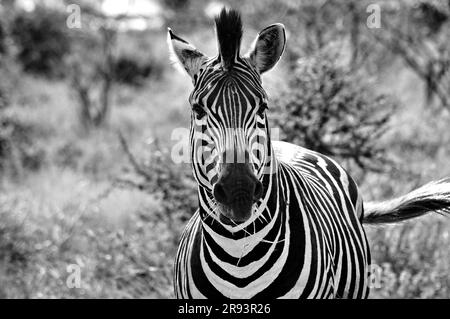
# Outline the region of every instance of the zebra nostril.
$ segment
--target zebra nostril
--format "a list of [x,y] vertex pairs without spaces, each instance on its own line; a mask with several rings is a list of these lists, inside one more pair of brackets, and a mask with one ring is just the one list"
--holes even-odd
[[228,202],[228,197],[226,192],[222,184],[223,183],[216,183],[213,190],[213,195],[216,200],[220,203],[223,204],[227,204]]
[[261,198],[263,190],[263,186],[262,184],[259,180],[257,181],[256,181],[254,193],[254,200],[256,201]]

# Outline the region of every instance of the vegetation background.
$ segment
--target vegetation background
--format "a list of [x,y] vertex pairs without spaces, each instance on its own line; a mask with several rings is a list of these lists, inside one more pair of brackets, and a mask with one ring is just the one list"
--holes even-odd
[[[325,0],[320,1],[264,0],[211,2],[204,0],[63,1],[1,0],[0,5],[0,298],[173,298],[172,265],[181,231],[196,207],[195,185],[188,164],[174,164],[170,158],[171,147],[178,141],[171,139],[172,129],[189,126],[190,111],[187,99],[191,89],[190,80],[170,67],[166,38],[167,25],[209,55],[215,55],[216,46],[211,17],[223,4],[241,10],[245,24],[244,49],[248,47],[259,30],[271,23],[283,22],[288,30],[288,46],[281,64],[262,78],[271,100],[269,114],[273,126],[281,129],[282,138],[322,152],[338,159],[356,179],[366,200],[379,200],[402,194],[426,182],[450,176],[450,71],[450,1],[418,0],[405,1]],[[431,215],[407,223],[367,229],[374,264],[381,268],[379,285],[371,293],[370,298],[450,298],[450,220]],[[81,286],[74,289],[70,284],[74,265],[80,266]],[[379,7],[381,28],[371,28],[374,17]],[[79,7],[80,19],[72,15]]]

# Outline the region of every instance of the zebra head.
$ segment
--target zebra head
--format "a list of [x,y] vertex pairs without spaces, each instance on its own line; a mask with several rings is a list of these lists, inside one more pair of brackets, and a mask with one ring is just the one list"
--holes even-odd
[[203,190],[209,205],[221,222],[238,224],[247,221],[265,193],[263,182],[265,170],[270,163],[271,149],[268,124],[265,113],[267,106],[267,96],[262,86],[261,75],[272,68],[279,60],[284,50],[286,41],[284,26],[280,24],[271,25],[260,32],[248,53],[241,56],[240,49],[242,34],[242,22],[238,12],[224,8],[216,18],[215,23],[219,52],[217,56],[212,58],[206,56],[187,41],[177,36],[169,29],[168,40],[174,62],[183,68],[192,79],[194,87],[189,99],[192,108],[191,125],[191,152],[194,174],[200,187],[200,195]]

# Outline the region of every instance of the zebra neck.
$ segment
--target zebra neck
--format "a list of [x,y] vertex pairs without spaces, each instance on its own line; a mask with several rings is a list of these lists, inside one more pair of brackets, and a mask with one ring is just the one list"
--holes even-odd
[[218,216],[219,212],[211,193],[199,186],[199,209],[202,222],[202,238],[209,248],[214,247],[225,252],[229,255],[239,259],[258,245],[263,242],[270,243],[280,236],[281,229],[283,222],[286,218],[286,209],[279,209],[286,206],[285,199],[279,182],[278,165],[276,159],[272,159],[265,174],[263,176],[262,180],[265,190],[262,199],[254,205],[252,217],[246,222],[236,226],[225,225],[219,221]]

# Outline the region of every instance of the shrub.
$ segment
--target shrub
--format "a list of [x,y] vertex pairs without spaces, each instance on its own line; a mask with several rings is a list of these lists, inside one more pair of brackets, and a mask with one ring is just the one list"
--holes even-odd
[[12,22],[11,31],[12,37],[18,48],[17,56],[25,71],[48,76],[62,75],[62,65],[64,56],[70,51],[70,42],[65,30],[66,25],[64,15],[57,11],[41,7],[37,7],[33,12],[19,12]]
[[279,126],[284,139],[307,148],[339,159],[350,164],[355,164],[362,169],[378,171],[387,164],[385,151],[380,141],[387,128],[388,121],[394,110],[394,104],[387,96],[375,94],[371,89],[368,81],[348,68],[337,64],[338,58],[337,54],[322,51],[316,55],[298,63],[291,68],[293,76],[289,80],[288,88],[280,93],[275,100],[276,112],[275,124]]
[[156,76],[160,76],[161,69],[154,66],[151,62],[145,63],[137,61],[133,58],[128,56],[119,56],[113,63],[114,80],[119,83],[122,83],[135,86],[141,86],[146,78],[152,75]]
[[0,110],[7,108],[11,103],[12,97],[17,90],[18,85],[20,82],[20,69],[14,62],[13,58],[9,54],[0,54]]
[[0,54],[4,54],[6,51],[6,47],[5,43],[6,35],[5,29],[1,21],[0,23]]
[[[5,87],[4,82],[2,81],[4,77],[1,74],[0,77],[0,110],[5,108],[10,104],[9,101],[10,99],[8,89],[9,88]],[[1,67],[0,69],[0,72],[3,71]]]
[[45,153],[43,149],[37,144],[35,142],[34,138],[37,134],[37,129],[28,123],[27,123],[11,112],[5,110],[0,113],[0,171],[10,171],[15,175],[20,174],[23,168],[34,170],[37,170],[41,165],[44,159]]
[[108,27],[104,21],[103,25],[94,32],[90,29],[84,30],[77,34],[78,40],[73,44],[71,54],[67,57],[66,62],[68,76],[77,98],[79,106],[79,117],[84,129],[89,129],[102,126],[107,122],[107,118],[110,112],[111,98],[114,76],[114,57],[113,53],[116,42],[117,34],[117,29]]
[[15,287],[23,285],[23,275],[29,270],[30,262],[30,257],[33,252],[30,244],[30,237],[25,233],[23,222],[18,221],[16,216],[13,215],[8,209],[8,207],[4,208],[4,204],[0,199],[0,217],[2,221],[0,224],[0,263],[3,267],[0,267],[0,298],[16,297],[21,294],[21,289]]
[[[165,215],[164,218],[168,218],[168,222],[172,224],[177,220],[186,221],[195,212],[198,207],[197,191],[197,185],[192,175],[191,168],[175,164],[170,157],[170,149],[162,147],[156,142],[152,149],[149,157],[142,163],[136,159],[129,149],[126,141],[123,136],[120,136],[122,146],[131,164],[132,168],[131,173],[124,179],[120,179],[127,185],[153,195],[161,199],[162,207]],[[172,232],[177,233],[180,228],[174,227]],[[177,240],[177,236],[173,237]]]
[[450,241],[448,234],[449,222],[442,218],[429,216],[420,220],[415,220],[401,225],[367,229],[368,237],[371,248],[372,262],[380,267],[379,286],[371,290],[370,298],[448,298],[450,291],[450,278],[448,274],[448,262],[450,255],[448,248]]

